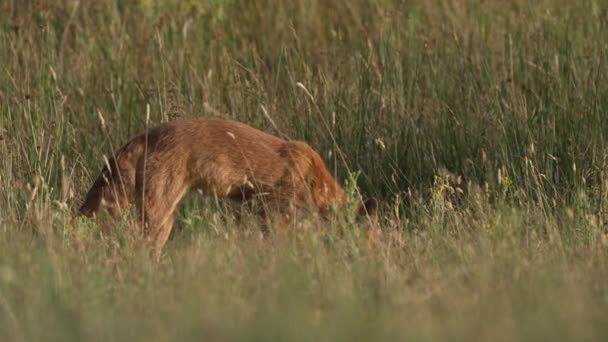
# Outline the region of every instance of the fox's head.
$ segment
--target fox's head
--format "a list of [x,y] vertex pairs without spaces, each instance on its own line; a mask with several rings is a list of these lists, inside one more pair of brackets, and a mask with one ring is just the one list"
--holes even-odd
[[375,217],[377,213],[378,207],[378,200],[374,198],[369,198],[362,201],[357,210],[357,216],[361,218],[366,217]]

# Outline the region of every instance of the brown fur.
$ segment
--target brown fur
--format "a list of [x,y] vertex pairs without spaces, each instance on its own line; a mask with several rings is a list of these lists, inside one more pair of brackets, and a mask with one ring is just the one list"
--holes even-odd
[[[339,206],[345,202],[344,191],[327,170],[320,156],[309,146],[303,142],[287,141],[263,132],[239,122],[226,120],[176,120],[159,125],[135,137],[116,152],[113,158],[109,159],[87,194],[79,213],[92,218],[104,206],[113,218],[117,218],[135,202],[144,224],[144,233],[157,259],[172,229],[175,209],[184,194],[191,189],[201,189],[205,194],[246,202],[254,197],[262,197],[265,207],[260,213],[265,219],[270,212],[291,216],[301,209],[315,208],[322,212],[327,211],[335,201]],[[375,202],[366,202],[362,210],[368,211],[375,208]]]

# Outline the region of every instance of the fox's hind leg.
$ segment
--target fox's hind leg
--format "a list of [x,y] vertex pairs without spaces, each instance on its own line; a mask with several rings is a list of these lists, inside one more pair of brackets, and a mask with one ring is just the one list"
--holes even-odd
[[161,219],[157,221],[162,223],[155,223],[151,220],[148,221],[148,231],[146,241],[148,249],[155,261],[159,261],[162,253],[162,249],[169,237],[174,223],[174,212]]
[[137,198],[139,197],[137,203],[143,225],[143,232],[147,247],[157,262],[160,258],[162,249],[166,242],[171,232],[173,226],[175,209],[187,190],[183,179],[176,179],[168,180],[166,171],[159,167],[151,165],[146,169],[147,175],[145,184],[138,184]]

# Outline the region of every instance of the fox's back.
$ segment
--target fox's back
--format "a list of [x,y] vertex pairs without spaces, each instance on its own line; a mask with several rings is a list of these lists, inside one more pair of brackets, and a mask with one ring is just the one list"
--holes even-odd
[[[192,180],[199,183],[200,187],[216,192],[227,191],[225,188],[238,184],[272,185],[284,176],[290,166],[290,156],[286,155],[285,147],[294,144],[300,148],[308,149],[307,145],[295,142],[290,142],[235,121],[227,120],[175,120],[156,127],[150,130],[147,135],[148,147],[148,158],[157,158],[164,161],[175,172],[187,172]],[[188,170],[178,170],[179,166]]]

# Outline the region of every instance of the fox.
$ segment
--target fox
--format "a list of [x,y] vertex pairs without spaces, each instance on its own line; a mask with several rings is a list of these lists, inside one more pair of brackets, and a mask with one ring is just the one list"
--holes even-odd
[[[172,230],[176,208],[186,193],[196,189],[206,195],[241,203],[247,203],[257,198],[263,200],[264,206],[258,213],[266,221],[273,213],[291,218],[299,211],[310,209],[323,215],[332,209],[343,207],[346,200],[345,192],[327,169],[320,155],[304,141],[286,140],[237,121],[218,119],[178,119],[169,121],[148,129],[134,137],[114,153],[111,158],[105,158],[100,174],[94,181],[76,215],[95,218],[100,209],[105,209],[113,219],[118,219],[135,203],[143,226],[143,235],[153,257],[159,259],[163,248]],[[373,215],[377,204],[374,198],[359,203],[358,216]]]

